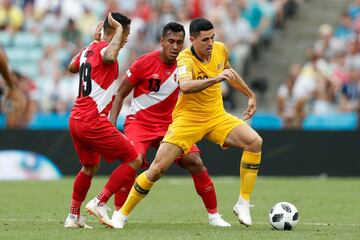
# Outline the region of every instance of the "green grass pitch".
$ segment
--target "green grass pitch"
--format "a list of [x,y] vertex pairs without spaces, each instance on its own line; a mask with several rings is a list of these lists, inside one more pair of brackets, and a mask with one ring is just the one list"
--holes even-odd
[[[223,177],[213,178],[217,191],[219,209],[225,220],[231,223],[233,227],[222,229],[208,226],[207,219],[207,214],[200,199],[196,194],[190,177],[164,177],[155,186],[148,196],[134,211],[124,229],[120,230],[106,229],[102,226],[91,216],[87,216],[87,222],[95,229],[63,229],[63,222],[67,214],[71,194],[73,177],[58,181],[38,181],[0,182],[0,239],[6,240],[19,239],[102,239],[115,239],[119,240],[128,239],[219,239],[223,240],[234,239],[303,239],[307,240],[316,239],[334,239],[339,240],[360,239],[360,178],[295,178],[259,177],[251,202],[256,205],[252,210],[253,225],[247,228],[239,224],[232,212],[232,208],[237,199],[239,190],[239,182],[237,177]],[[268,222],[268,213],[272,205],[280,201],[287,201],[292,203],[298,208],[300,215],[300,222],[293,231],[280,231],[272,230]],[[85,203],[93,197],[101,188],[107,179],[103,177],[94,177],[92,186]],[[86,216],[83,205],[82,212]],[[108,202],[112,205],[112,199]]]

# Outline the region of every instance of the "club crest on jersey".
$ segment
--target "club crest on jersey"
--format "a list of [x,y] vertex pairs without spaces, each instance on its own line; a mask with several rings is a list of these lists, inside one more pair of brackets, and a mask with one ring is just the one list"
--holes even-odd
[[130,70],[128,70],[126,71],[127,77],[131,77],[132,74]]
[[219,70],[223,68],[223,63],[219,63],[217,66],[217,70]]

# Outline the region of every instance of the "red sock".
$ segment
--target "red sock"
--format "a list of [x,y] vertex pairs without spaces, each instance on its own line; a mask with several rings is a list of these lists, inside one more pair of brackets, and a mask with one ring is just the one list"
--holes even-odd
[[73,214],[80,215],[80,208],[83,201],[85,200],[86,196],[91,184],[92,177],[87,175],[81,171],[80,171],[76,177],[73,186],[72,200],[70,210],[70,214]]
[[117,192],[130,181],[135,181],[136,173],[136,172],[133,168],[126,164],[121,164],[120,166],[115,169],[112,173],[103,189],[97,198],[98,198],[100,203],[106,203],[108,200],[112,195],[113,194]]
[[199,173],[192,175],[192,176],[197,193],[199,194],[203,201],[205,206],[207,209],[208,213],[217,213],[217,201],[215,189],[207,170],[206,170]]
[[134,185],[135,179],[136,178],[133,178],[125,183],[125,184],[119,191],[115,193],[115,197],[114,201],[115,209],[116,211],[120,210],[123,205],[125,202],[133,185]]

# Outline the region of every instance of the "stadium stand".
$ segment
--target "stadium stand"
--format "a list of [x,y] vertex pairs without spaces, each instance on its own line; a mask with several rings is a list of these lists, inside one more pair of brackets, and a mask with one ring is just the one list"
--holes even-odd
[[[66,72],[66,67],[73,54],[90,41],[94,26],[105,17],[108,11],[120,11],[129,15],[133,20],[129,43],[119,56],[121,76],[125,72],[130,63],[138,56],[148,51],[158,48],[158,37],[161,26],[170,21],[180,21],[187,29],[190,19],[201,16],[208,18],[216,25],[218,39],[228,43],[231,54],[230,62],[245,78],[251,86],[255,85],[256,79],[262,79],[267,88],[259,94],[258,103],[259,114],[254,117],[252,125],[267,129],[280,129],[287,126],[275,113],[276,93],[289,63],[303,62],[305,49],[313,44],[316,49],[321,49],[321,42],[316,41],[316,29],[323,23],[328,23],[334,33],[334,37],[343,40],[357,33],[360,25],[357,16],[357,1],[347,0],[343,1],[329,0],[325,5],[316,1],[298,0],[194,0],[187,1],[171,0],[124,1],[114,0],[103,1],[99,0],[86,1],[56,0],[51,2],[36,0],[1,1],[0,10],[11,9],[17,14],[12,21],[0,21],[0,43],[7,53],[12,68],[29,78],[31,87],[28,94],[34,104],[34,117],[55,113],[66,116],[70,109],[78,91],[65,91],[77,85],[77,77]],[[355,112],[359,110],[358,95],[352,91],[359,77],[353,74],[353,79],[324,98],[331,98],[331,108],[336,112]],[[227,108],[235,113],[240,112],[246,102],[225,85],[224,96]],[[319,95],[305,101],[302,119],[308,114],[314,114],[314,102],[323,110],[324,96],[317,102]],[[348,54],[346,61],[358,70],[359,49],[357,45],[354,51]],[[233,34],[228,24],[238,18],[235,32],[244,34]],[[315,12],[325,8],[328,14],[320,18]],[[342,23],[335,27],[337,18],[341,14]],[[327,67],[333,66],[333,60],[326,59]],[[33,129],[37,120],[29,125]],[[340,68],[336,74],[343,74]],[[350,17],[351,25],[346,21]],[[66,126],[60,121],[59,126]],[[340,10],[346,8],[345,14]],[[305,126],[305,123],[296,126]]]

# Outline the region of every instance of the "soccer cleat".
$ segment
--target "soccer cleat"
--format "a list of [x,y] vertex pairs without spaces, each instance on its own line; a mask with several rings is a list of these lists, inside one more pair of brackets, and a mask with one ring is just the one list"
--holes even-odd
[[97,217],[101,224],[105,225],[108,227],[113,228],[112,222],[111,221],[107,213],[108,210],[111,210],[105,204],[101,205],[99,205],[99,200],[96,198],[93,199],[87,203],[86,208],[86,209],[88,213]]
[[83,218],[83,217],[78,216],[73,214],[69,214],[65,221],[64,226],[66,228],[85,228],[92,229],[92,227],[86,224]]
[[112,219],[111,220],[114,228],[123,228],[127,220],[127,216],[126,216],[119,210],[117,211],[115,210],[112,216]]
[[234,213],[237,215],[240,222],[242,224],[249,226],[252,224],[252,221],[250,213],[250,207],[252,207],[255,205],[251,205],[248,203],[250,202],[245,200],[240,197],[238,202],[235,205],[233,209]]
[[214,214],[209,214],[209,224],[210,226],[223,227],[229,227],[232,225],[230,224],[224,220],[222,218],[220,214],[218,213]]

